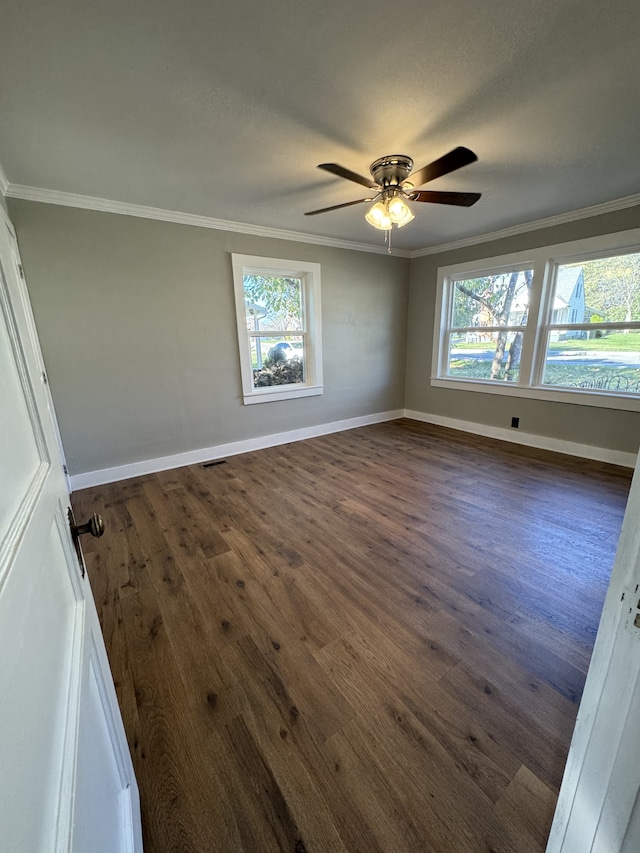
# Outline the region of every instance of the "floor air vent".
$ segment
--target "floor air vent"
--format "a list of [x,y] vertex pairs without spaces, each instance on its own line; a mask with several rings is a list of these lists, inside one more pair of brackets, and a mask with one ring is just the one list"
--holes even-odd
[[219,465],[228,463],[227,462],[227,460],[223,459],[219,460],[215,460],[206,462],[201,464],[201,468],[205,469],[208,468]]

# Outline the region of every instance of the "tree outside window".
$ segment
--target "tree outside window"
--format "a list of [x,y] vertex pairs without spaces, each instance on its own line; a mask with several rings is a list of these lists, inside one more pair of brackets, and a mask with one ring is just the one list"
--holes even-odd
[[508,381],[514,381],[518,376],[522,347],[523,330],[527,322],[532,274],[531,268],[497,273],[479,277],[453,281],[452,323],[449,338],[449,352],[448,375],[461,377]]

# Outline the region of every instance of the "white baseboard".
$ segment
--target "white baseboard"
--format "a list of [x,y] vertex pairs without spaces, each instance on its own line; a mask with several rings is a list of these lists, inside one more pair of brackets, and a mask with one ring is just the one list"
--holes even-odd
[[568,441],[479,423],[409,410],[405,410],[405,417],[420,421],[518,444],[608,463],[634,469],[636,464],[636,454]]
[[401,409],[323,424],[185,452],[168,456],[140,461],[110,468],[71,475],[70,479],[72,491],[110,483],[139,476],[248,452],[377,423],[399,419],[403,417],[518,444],[608,463],[635,469],[636,454],[568,441],[427,413]]
[[139,476],[248,452],[377,423],[398,419],[404,416],[404,409],[395,410],[322,424],[318,425],[195,450],[158,458],[145,460],[105,469],[76,474],[70,477],[72,491],[110,483]]

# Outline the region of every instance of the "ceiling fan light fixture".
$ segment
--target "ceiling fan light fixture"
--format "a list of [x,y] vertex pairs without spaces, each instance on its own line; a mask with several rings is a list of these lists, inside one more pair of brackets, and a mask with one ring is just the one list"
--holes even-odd
[[402,227],[415,218],[409,207],[401,196],[394,196],[388,203],[388,211],[390,219],[398,228]]
[[395,225],[398,227],[402,227],[415,218],[409,207],[400,195],[395,195],[377,201],[369,210],[365,216],[366,221],[374,227],[380,230],[388,231]]
[[378,201],[371,207],[365,216],[366,221],[374,227],[380,230],[389,230],[392,226],[392,220],[389,213],[387,205],[382,201]]

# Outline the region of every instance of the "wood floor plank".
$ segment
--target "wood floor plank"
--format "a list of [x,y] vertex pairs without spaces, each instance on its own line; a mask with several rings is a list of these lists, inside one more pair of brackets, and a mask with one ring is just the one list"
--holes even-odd
[[[513,644],[513,656],[508,655],[509,641],[500,641],[498,646],[494,645],[495,638],[486,635],[481,626],[474,625],[465,618],[462,622],[454,615],[443,610],[430,620],[428,627],[433,638],[452,654],[458,657],[465,667],[478,676],[505,688],[512,700],[521,706],[524,714],[530,714],[542,726],[550,732],[558,732],[563,725],[571,726],[571,720],[577,712],[577,702],[568,695],[574,678],[578,677],[574,668],[566,668],[571,681],[565,688],[559,690],[551,681],[561,681],[560,676],[552,662],[551,671],[554,677],[546,678],[543,668],[544,651],[540,652],[536,645],[524,646],[531,649],[531,661],[526,660],[521,641]],[[542,674],[536,674],[534,670],[543,670]],[[454,671],[449,670],[445,678]]]
[[[454,700],[466,706],[473,718],[482,720],[484,729],[489,737],[511,756],[515,756],[518,764],[526,763],[544,781],[555,790],[559,788],[575,716],[568,713],[564,716],[556,715],[558,722],[555,730],[547,725],[542,725],[529,705],[524,706],[522,698],[512,692],[508,683],[496,685],[500,680],[497,673],[492,680],[469,671],[463,664],[458,664],[442,679],[441,684]],[[538,685],[532,681],[531,697],[538,694]]]
[[590,657],[589,649],[584,645],[579,643],[566,633],[551,624],[540,615],[534,613],[526,607],[521,607],[508,617],[507,622],[517,628],[518,633],[522,638],[538,644],[560,656],[564,660],[579,670],[585,676],[588,668]]
[[499,619],[492,613],[477,605],[471,605],[465,608],[462,620],[457,609],[443,610],[427,621],[427,629],[457,655],[475,663],[477,671],[481,671],[484,661],[492,658],[497,654],[512,661],[524,671],[550,686],[559,694],[575,704],[580,701],[585,673],[560,655],[560,649],[552,650],[540,642],[539,638],[521,632],[513,621]]
[[[443,747],[413,716],[401,703],[395,702],[389,705],[381,704],[374,706],[358,720],[358,726],[351,722],[347,728],[349,739],[362,745],[368,753],[377,757],[377,762],[391,773],[394,769],[410,782],[411,798],[405,802],[409,808],[416,794],[422,804],[421,843],[417,848],[464,851],[493,850],[497,853],[511,853],[516,850],[526,853],[536,850],[538,845],[525,838],[506,820],[500,820],[492,806],[491,802],[456,764],[453,758]],[[467,803],[466,810],[459,809],[460,800]],[[405,796],[408,789],[403,786],[400,790],[401,796]]]
[[[243,572],[255,582],[253,589],[261,607],[271,612],[279,622],[285,624],[289,635],[296,638],[313,649],[319,649],[335,639],[345,630],[345,625],[327,609],[324,602],[319,602],[307,594],[298,581],[300,574],[298,570],[293,573],[281,571],[261,558],[254,557],[247,560],[247,542],[242,547],[234,549],[234,556],[242,553]],[[230,542],[238,545],[239,539],[235,533],[228,537]],[[219,569],[222,561],[213,561]]]
[[318,658],[331,677],[339,684],[353,706],[363,715],[382,701],[390,704],[399,700],[444,748],[463,772],[494,801],[502,794],[518,764],[516,758],[496,749],[495,743],[485,738],[481,729],[474,727],[473,722],[464,712],[464,707],[448,698],[436,680],[424,676],[416,665],[402,660],[402,650],[390,651],[387,644],[383,647],[386,654],[382,654],[370,639],[353,632],[321,650],[318,654]]
[[518,826],[522,833],[541,846],[546,842],[553,818],[556,799],[552,790],[547,786],[528,768],[523,765],[518,771],[496,805],[497,814],[507,817],[513,824]]
[[[440,822],[430,809],[420,808],[419,813],[413,801],[407,799],[401,788],[394,784],[393,775],[389,771],[386,753],[369,748],[361,723],[336,734],[323,747],[328,765],[333,767],[335,783],[353,805],[353,810],[359,814],[374,834],[376,842],[374,847],[383,851],[446,850],[441,844]],[[350,849],[359,853],[369,849],[363,845],[363,839],[352,844]],[[462,853],[471,849],[463,844],[459,848]]]
[[[319,743],[324,739],[318,737],[317,728],[313,720],[313,709],[300,704],[296,699],[295,692],[273,665],[273,661],[267,660],[250,637],[246,637],[225,648],[223,655],[229,669],[235,673],[245,695],[247,708],[242,716],[253,742],[252,751],[259,751],[270,771],[271,784],[277,785],[277,808],[285,818],[285,830],[289,832],[294,821],[302,836],[299,840],[306,850],[334,850],[338,853],[346,849],[336,829],[335,819],[322,794],[327,792],[322,773],[310,774],[300,756],[307,758],[319,755]],[[285,810],[282,803],[290,804]],[[317,770],[319,763],[316,758],[315,765]]]
[[[321,586],[326,601],[340,613],[350,617],[351,634],[365,636],[382,648],[398,647],[403,649],[419,663],[420,671],[426,676],[435,679],[442,677],[459,659],[446,649],[427,632],[414,627],[419,621],[412,614],[410,627],[399,619],[390,619],[381,608],[366,605],[359,609],[353,607],[353,601],[366,600],[367,590],[360,585],[353,587],[346,584],[339,578],[319,578],[311,565],[296,573],[299,580],[302,576],[302,571],[306,574],[307,585]],[[422,622],[428,624],[429,610]]]
[[399,420],[156,474],[85,490],[72,496],[77,519],[101,511],[108,529],[104,538],[87,543],[86,560],[140,789],[146,853],[490,853],[543,853],[611,567],[630,480],[628,470],[494,441],[409,420]]
[[[295,779],[290,772],[284,771],[278,779],[279,762],[267,752],[263,753],[258,742],[243,719],[239,717],[227,726],[231,746],[238,765],[246,806],[243,812],[245,820],[241,823],[244,849],[268,849],[293,851],[310,849],[331,850],[341,853],[346,850],[324,804],[316,793],[309,778]],[[247,832],[247,816],[253,812],[257,812],[252,818],[252,832]],[[274,842],[269,841],[269,830]]]
[[[180,568],[179,562],[169,551],[155,553],[147,562],[146,570],[157,597],[161,603],[163,626],[171,646],[172,661],[179,672],[184,702],[196,715],[193,719],[214,723],[217,727],[228,722],[241,714],[243,707],[236,683],[224,667],[215,642],[217,631],[209,632],[209,620],[204,617],[191,594]],[[203,645],[207,651],[203,655]]]
[[[476,592],[484,584],[483,595],[490,595],[492,589],[498,589],[514,596],[536,615],[587,649],[589,653],[592,649],[606,589],[599,584],[589,596],[583,594],[581,582],[573,585],[560,569],[556,578],[537,578],[532,574],[510,571],[508,566],[492,564],[484,570],[481,578],[474,579],[473,586]],[[602,571],[608,571],[612,561],[612,557],[602,564]],[[600,598],[595,597],[596,589],[600,589]]]
[[[144,568],[139,571],[139,589],[122,600],[122,617],[128,645],[140,730],[139,749],[133,754],[136,772],[142,792],[143,829],[145,848],[190,853],[205,849],[242,849],[237,821],[222,780],[209,770],[208,740],[189,714],[184,696],[184,676],[173,657],[171,645],[165,629],[162,610]],[[202,814],[207,814],[211,820],[203,821]]]
[[[243,612],[244,624],[253,641],[269,664],[275,676],[286,684],[298,713],[306,713],[322,739],[329,737],[355,715],[346,698],[337,686],[323,677],[324,673],[303,639],[292,626],[280,619],[276,609],[264,604],[264,598],[254,584],[246,580],[247,574],[241,561],[237,560],[235,566],[228,558],[226,581],[235,592],[238,606]],[[216,562],[221,558],[211,558]]]

